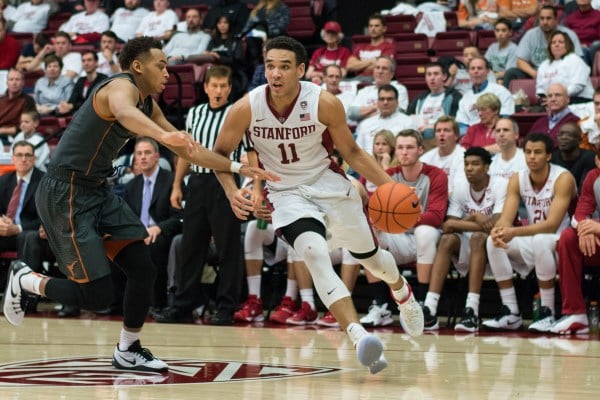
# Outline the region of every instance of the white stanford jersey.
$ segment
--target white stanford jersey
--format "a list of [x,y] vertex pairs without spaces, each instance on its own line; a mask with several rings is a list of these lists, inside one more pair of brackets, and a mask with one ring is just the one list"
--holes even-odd
[[260,162],[264,169],[280,176],[281,180],[277,182],[267,182],[268,188],[276,190],[282,190],[313,183],[333,164],[329,157],[333,148],[333,143],[325,125],[318,121],[319,96],[321,91],[320,87],[310,82],[300,82],[300,91],[298,96],[290,106],[285,115],[280,115],[267,104],[269,85],[263,85],[256,88],[249,93],[249,98],[251,109],[251,121],[248,134],[258,154]]
[[490,177],[487,187],[479,199],[474,198],[473,192],[466,178],[456,180],[457,188],[451,193],[447,215],[461,219],[473,214],[478,213],[490,217],[495,214],[500,214],[503,207],[506,195],[508,180],[500,177]]
[[[535,224],[545,220],[555,193],[554,186],[559,176],[564,173],[569,173],[566,169],[554,164],[550,164],[550,169],[548,177],[543,187],[539,191],[535,191],[531,183],[528,169],[518,171],[520,197],[526,208],[529,224]],[[566,212],[556,233],[560,232],[569,225],[569,216]]]

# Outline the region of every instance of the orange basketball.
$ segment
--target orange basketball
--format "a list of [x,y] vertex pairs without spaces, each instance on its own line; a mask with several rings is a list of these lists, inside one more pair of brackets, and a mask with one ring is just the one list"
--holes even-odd
[[371,221],[376,228],[389,233],[402,233],[412,228],[416,223],[421,213],[421,206],[417,195],[412,187],[401,183],[394,182],[390,182],[383,185],[379,186],[369,199],[368,206],[368,210]]

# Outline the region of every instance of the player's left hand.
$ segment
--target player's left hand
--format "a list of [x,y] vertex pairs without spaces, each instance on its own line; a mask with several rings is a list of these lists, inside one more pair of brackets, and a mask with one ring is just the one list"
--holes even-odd
[[176,131],[174,132],[168,132],[161,136],[161,140],[164,145],[173,149],[181,151],[190,156],[193,154],[195,147],[195,143],[192,139],[192,136],[186,132],[182,131]]
[[251,190],[247,188],[240,188],[231,196],[230,201],[230,205],[232,210],[236,217],[242,220],[247,220],[250,213],[254,211],[255,205],[253,195]]
[[588,257],[592,257],[596,252],[597,248],[600,243],[600,238],[592,234],[587,234],[585,235],[579,235],[578,240],[579,238],[579,247],[584,256]]
[[492,229],[491,234],[494,246],[497,247],[507,249],[510,241],[514,236],[513,228],[509,227],[497,227]]
[[591,234],[595,235],[600,234],[600,223],[597,222],[591,219],[585,219],[581,221],[580,220],[577,226],[577,232],[579,236]]
[[240,170],[240,174],[250,178],[276,182],[280,180],[279,176],[275,174],[256,167],[251,167],[247,165],[242,165]]

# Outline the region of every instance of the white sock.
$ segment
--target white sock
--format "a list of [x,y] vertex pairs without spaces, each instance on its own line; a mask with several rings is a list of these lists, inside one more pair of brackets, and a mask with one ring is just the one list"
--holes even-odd
[[351,340],[354,345],[358,342],[358,340],[364,336],[368,333],[363,326],[358,323],[350,323],[347,328],[346,331]]
[[297,299],[298,289],[297,281],[294,279],[287,279],[287,284],[285,296],[289,297],[293,300],[295,301]]
[[409,285],[405,278],[401,277],[402,281],[403,280],[404,284],[401,289],[396,290],[392,290],[393,295],[396,300],[401,302],[405,300],[408,296],[410,292],[409,291]]
[[541,305],[548,307],[552,311],[553,316],[555,311],[554,309],[555,289],[553,288],[545,289],[540,287],[540,291]]
[[119,350],[124,351],[128,349],[135,341],[139,339],[140,335],[139,331],[136,332],[128,331],[123,328],[121,330],[120,338],[118,346]]
[[471,292],[469,292],[467,296],[466,303],[466,307],[471,307],[474,311],[475,316],[478,316],[478,312],[480,300],[480,294]]
[[428,307],[433,317],[437,315],[437,307],[439,302],[440,296],[440,294],[432,292],[427,292],[424,305]]
[[35,272],[31,272],[26,274],[21,277],[19,282],[22,289],[26,291],[34,294],[41,295],[40,290],[40,286],[42,281],[45,276]]
[[310,305],[312,310],[315,310],[314,292],[313,289],[301,289],[300,291],[300,295],[302,302],[306,302]]
[[514,286],[506,289],[500,289],[500,293],[503,304],[509,308],[511,313],[515,315],[519,315],[520,313],[519,309],[515,290]]
[[260,274],[259,275],[249,276],[247,276],[248,289],[249,295],[253,295],[257,296],[257,299],[261,297],[260,293],[261,289],[261,280],[262,278]]

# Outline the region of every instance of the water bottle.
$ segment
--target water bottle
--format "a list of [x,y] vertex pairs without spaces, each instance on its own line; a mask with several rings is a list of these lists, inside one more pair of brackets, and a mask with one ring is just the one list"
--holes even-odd
[[537,321],[539,320],[539,316],[541,305],[541,296],[539,292],[537,292],[534,296],[533,302],[532,305],[532,313],[533,321]]
[[600,313],[600,309],[597,301],[591,301],[589,305],[588,315],[589,321],[589,332],[595,334],[599,333]]
[[261,230],[265,230],[267,227],[268,223],[269,222],[263,219],[257,219],[257,225],[256,223],[257,229]]

